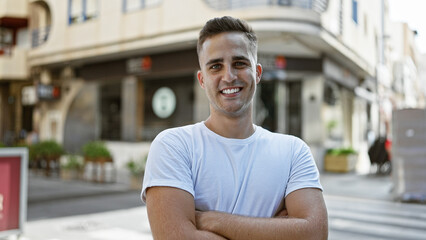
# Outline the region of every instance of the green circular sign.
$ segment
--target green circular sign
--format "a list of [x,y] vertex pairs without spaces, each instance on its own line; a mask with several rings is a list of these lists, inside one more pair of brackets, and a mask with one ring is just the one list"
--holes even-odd
[[170,88],[166,87],[160,87],[154,94],[152,102],[152,107],[155,114],[160,118],[167,118],[172,115],[175,110],[176,106],[176,97],[174,93]]

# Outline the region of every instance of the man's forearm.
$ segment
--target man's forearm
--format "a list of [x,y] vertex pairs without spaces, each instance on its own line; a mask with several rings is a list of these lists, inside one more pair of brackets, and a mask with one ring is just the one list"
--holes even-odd
[[215,233],[203,230],[199,230],[197,231],[196,231],[194,235],[193,235],[189,238],[184,238],[186,239],[203,240],[225,240],[228,238],[225,238]]
[[197,228],[200,229],[212,232],[233,240],[241,240],[254,239],[269,240],[302,239],[327,239],[327,224],[318,223],[313,219],[289,218],[257,218],[247,217],[218,212],[197,212]]
[[153,237],[157,240],[179,240],[183,239],[188,240],[224,240],[227,239],[221,236],[216,233],[204,230],[198,229],[190,223],[186,222],[186,223],[179,225],[175,225],[167,227],[163,225],[151,227]]

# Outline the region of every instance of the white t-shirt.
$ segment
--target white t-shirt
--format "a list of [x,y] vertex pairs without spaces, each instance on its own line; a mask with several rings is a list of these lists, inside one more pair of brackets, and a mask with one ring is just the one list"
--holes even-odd
[[276,212],[284,197],[295,190],[303,188],[317,188],[322,190],[319,180],[319,174],[311,153],[307,145],[301,140],[293,136],[270,132],[256,125],[254,135],[244,139],[232,139],[223,137],[215,133],[206,127],[203,121],[196,124],[166,130],[160,133],[152,143],[148,157],[142,189],[142,201],[146,201],[146,189],[155,186],[165,186],[178,188],[186,191],[194,196],[195,206],[197,210],[205,211],[212,210],[253,217],[272,217]]

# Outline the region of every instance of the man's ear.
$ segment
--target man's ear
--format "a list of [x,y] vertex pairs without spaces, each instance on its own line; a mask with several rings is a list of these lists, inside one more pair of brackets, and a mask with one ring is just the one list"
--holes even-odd
[[260,66],[262,65],[258,63],[257,65],[256,63],[256,84],[258,84],[260,82],[263,70],[262,66]]
[[202,89],[203,88],[204,90],[204,80],[203,75],[200,69],[197,73],[197,75],[198,81]]

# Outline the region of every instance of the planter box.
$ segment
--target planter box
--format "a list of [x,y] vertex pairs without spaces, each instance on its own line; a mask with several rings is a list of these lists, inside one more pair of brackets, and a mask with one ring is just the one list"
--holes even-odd
[[143,176],[133,176],[133,174],[130,178],[130,188],[134,190],[141,190],[142,188],[142,182]]
[[81,170],[71,169],[61,169],[60,172],[61,179],[66,180],[78,180],[82,179],[82,175],[83,175]]
[[354,170],[356,165],[357,159],[358,156],[356,154],[342,155],[333,155],[327,154],[325,157],[325,167],[324,167],[326,171],[335,172],[348,172]]
[[98,157],[94,158],[88,157],[84,157],[84,169],[86,169],[86,165],[89,163],[93,164],[92,165],[92,173],[89,179],[93,181],[93,182],[97,182],[102,183],[106,182],[106,175],[105,164],[109,162],[112,166],[112,174],[110,182],[115,182],[116,176],[116,170],[114,166],[114,162],[112,158],[104,157]]

